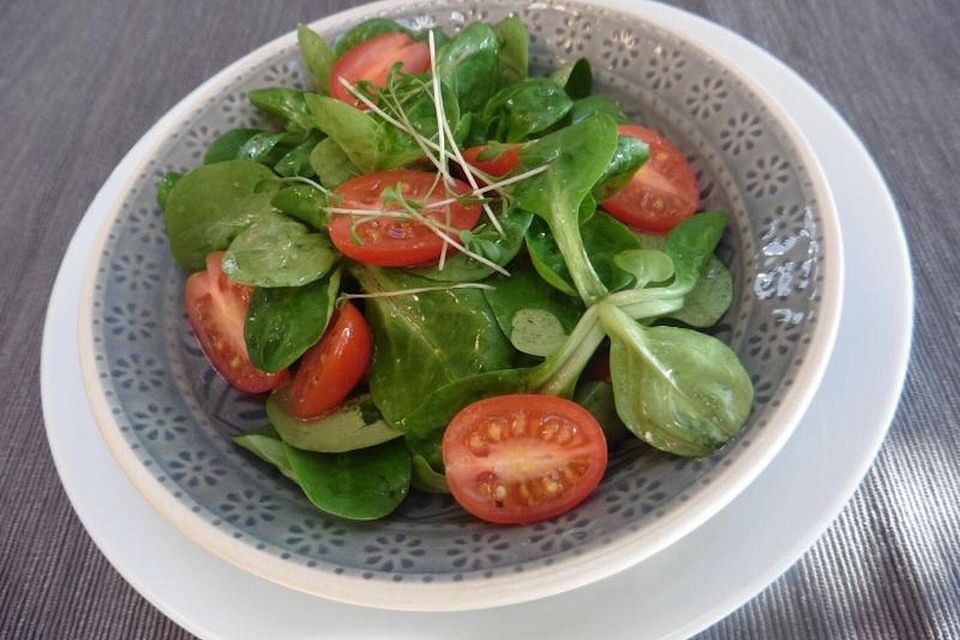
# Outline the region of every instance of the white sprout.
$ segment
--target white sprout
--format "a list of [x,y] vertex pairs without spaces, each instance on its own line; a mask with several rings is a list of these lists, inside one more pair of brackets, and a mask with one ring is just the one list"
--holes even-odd
[[482,283],[471,283],[460,283],[408,289],[372,293],[356,294],[341,294],[338,298],[342,300],[351,299],[365,299],[385,297],[393,297],[439,291],[443,291],[455,289],[469,289],[492,290],[496,288],[494,286]]

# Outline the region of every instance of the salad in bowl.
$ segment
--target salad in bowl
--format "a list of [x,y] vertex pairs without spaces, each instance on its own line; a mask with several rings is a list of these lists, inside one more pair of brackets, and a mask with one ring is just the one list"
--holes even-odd
[[235,389],[264,399],[268,424],[235,436],[235,444],[274,466],[323,513],[350,520],[374,520],[391,514],[411,492],[450,493],[463,510],[493,524],[524,524],[555,518],[589,498],[605,475],[610,452],[631,439],[682,458],[706,457],[737,435],[754,408],[754,383],[735,352],[710,332],[734,301],[734,280],[715,252],[729,221],[724,211],[701,211],[698,179],[686,156],[662,133],[630,121],[615,101],[592,93],[591,62],[581,57],[540,76],[530,72],[527,31],[521,18],[510,16],[492,23],[476,21],[451,35],[436,27],[416,32],[388,18],[371,18],[351,28],[332,46],[304,24],[297,29],[300,52],[313,84],[310,88],[265,87],[247,92],[248,101],[272,119],[274,128],[236,128],[223,132],[206,147],[200,167],[165,174],[156,189],[171,254],[187,277],[183,295],[190,328],[213,367]]

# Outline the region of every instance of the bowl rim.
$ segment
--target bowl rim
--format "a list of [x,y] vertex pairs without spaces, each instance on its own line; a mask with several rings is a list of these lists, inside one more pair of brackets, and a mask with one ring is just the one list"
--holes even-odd
[[[195,543],[216,556],[251,573],[293,589],[340,602],[396,610],[423,611],[453,611],[487,608],[532,600],[567,591],[618,573],[671,545],[713,516],[749,485],[781,449],[800,421],[821,382],[837,336],[843,291],[843,249],[836,205],[819,161],[795,121],[777,100],[734,60],[705,42],[688,40],[660,18],[646,16],[628,0],[569,0],[565,3],[625,13],[667,33],[718,62],[746,86],[779,124],[804,163],[819,210],[823,242],[823,277],[819,307],[806,357],[797,369],[790,390],[780,398],[780,406],[769,408],[768,427],[760,431],[736,465],[720,470],[709,485],[702,487],[646,529],[622,535],[611,543],[548,566],[532,568],[522,573],[457,583],[456,589],[445,583],[375,582],[348,575],[339,575],[289,563],[212,526],[176,498],[168,487],[155,478],[134,456],[110,410],[96,366],[93,330],[95,285],[102,254],[125,197],[172,130],[230,83],[238,74],[267,57],[296,44],[295,29],[259,47],[222,69],[180,100],[148,130],[115,167],[84,215],[92,215],[94,206],[108,208],[89,255],[82,282],[78,327],[80,364],[84,385],[99,430],[120,468],[151,506]],[[407,5],[406,0],[383,0],[338,12],[310,23],[313,29],[326,30]]]

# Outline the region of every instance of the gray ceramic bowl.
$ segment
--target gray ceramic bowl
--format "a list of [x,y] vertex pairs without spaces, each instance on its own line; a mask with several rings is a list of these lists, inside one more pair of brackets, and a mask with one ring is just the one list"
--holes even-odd
[[90,264],[80,323],[82,360],[89,395],[103,435],[124,470],[152,504],[199,544],[243,568],[286,585],[333,599],[389,608],[436,610],[475,608],[525,600],[572,588],[627,567],[680,538],[722,507],[752,480],[785,442],[812,397],[828,358],[838,318],[842,275],[838,224],[824,180],[803,139],[761,87],[721,60],[722,56],[635,15],[579,3],[441,0],[374,4],[322,20],[313,26],[332,39],[358,20],[375,15],[392,15],[415,29],[438,25],[451,31],[474,20],[496,20],[516,11],[533,35],[533,66],[542,71],[582,55],[593,61],[599,92],[618,98],[632,118],[665,132],[691,159],[699,177],[705,208],[726,209],[734,221],[721,249],[733,272],[738,296],[716,333],[738,352],[756,385],[756,406],[742,435],[711,457],[693,461],[665,455],[636,442],[617,450],[599,490],[580,507],[551,521],[527,526],[497,527],[466,516],[448,497],[414,494],[386,521],[351,523],[316,511],[291,483],[233,446],[230,437],[264,422],[263,401],[234,391],[211,369],[190,332],[182,307],[183,275],[170,256],[155,196],[155,180],[169,169],[184,172],[198,165],[207,143],[228,128],[261,124],[244,92],[273,84],[302,88],[306,79],[293,34],[266,45],[217,75],[181,102],[146,135],[120,166],[138,176],[112,195],[112,211]]

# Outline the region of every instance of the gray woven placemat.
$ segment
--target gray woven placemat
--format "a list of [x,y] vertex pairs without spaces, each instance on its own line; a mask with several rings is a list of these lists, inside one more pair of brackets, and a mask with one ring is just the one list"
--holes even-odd
[[[960,1],[688,0],[676,4],[738,31],[783,59],[829,98],[865,140],[888,179],[901,208],[914,258],[917,300],[914,352],[902,404],[888,439],[866,481],[831,529],[797,565],[750,603],[703,634],[701,638],[960,638],[960,337],[960,177],[960,62]],[[77,222],[108,173],[145,130],[180,98],[226,64],[289,29],[297,20],[310,20],[358,3],[344,0],[158,2],[145,0],[59,1],[6,0],[0,4],[0,218],[0,382],[7,398],[0,420],[0,639],[15,638],[190,638],[132,590],[97,551],[69,507],[54,470],[44,437],[37,376],[42,316],[57,267]]]

